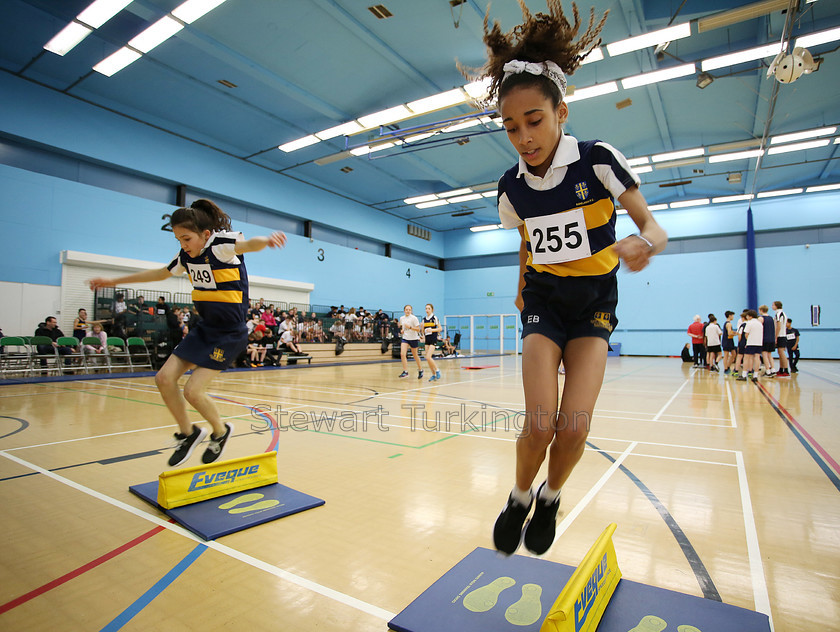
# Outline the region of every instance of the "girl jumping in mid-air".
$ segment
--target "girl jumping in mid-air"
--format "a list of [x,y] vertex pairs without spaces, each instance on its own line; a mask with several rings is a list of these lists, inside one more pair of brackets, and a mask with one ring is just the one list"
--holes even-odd
[[[586,32],[574,43],[581,22],[574,4],[574,25],[570,24],[557,0],[548,0],[549,14],[532,14],[520,0],[524,22],[506,34],[486,19],[484,40],[488,48],[488,61],[482,73],[488,76],[509,141],[519,154],[519,162],[501,177],[498,188],[500,221],[505,228],[517,228],[521,234],[519,287],[516,301],[523,327],[522,371],[526,411],[523,431],[517,440],[515,483],[504,508],[494,526],[494,544],[499,551],[512,555],[524,537],[525,547],[537,555],[546,552],[553,542],[561,489],[583,453],[592,413],[605,373],[609,336],[616,326],[617,274],[620,258],[633,272],[643,269],[665,246],[668,238],[652,216],[638,187],[639,181],[622,154],[603,141],[579,141],[562,131],[570,110],[565,101],[566,73],[572,73],[597,43],[606,15],[595,26],[593,9]],[[616,197],[641,232],[615,242]],[[534,496],[530,488],[548,452],[548,475]],[[558,366],[565,366],[564,388],[558,409]],[[524,524],[534,506],[529,524]]]
[[[216,407],[206,390],[218,373],[232,364],[248,345],[246,321],[249,304],[247,272],[242,254],[270,247],[283,247],[286,242],[285,233],[276,232],[271,235],[244,239],[241,233],[231,231],[230,218],[212,201],[199,199],[186,208],[179,208],[172,214],[171,227],[181,246],[180,252],[166,267],[136,273],[112,279],[96,278],[88,282],[92,290],[132,283],[161,281],[173,275],[188,274],[193,285],[192,298],[201,318],[174,350],[155,377],[156,384],[167,407],[177,422],[179,432],[174,434],[179,444],[167,464],[173,467],[183,464],[207,434],[207,430],[189,422],[186,403],[190,403],[213,428],[209,443],[202,457],[202,463],[211,463],[220,458],[233,429],[232,423],[222,421]],[[193,370],[182,392],[178,385],[178,379],[189,370]]]

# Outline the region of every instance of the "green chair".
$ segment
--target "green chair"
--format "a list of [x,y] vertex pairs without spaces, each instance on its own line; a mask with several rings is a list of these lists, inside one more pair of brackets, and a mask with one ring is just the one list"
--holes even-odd
[[53,373],[58,376],[62,374],[60,358],[52,339],[46,336],[34,336],[29,339],[30,351],[31,371],[34,373],[39,372],[43,374],[48,374]]
[[107,342],[108,352],[107,356],[109,360],[109,372],[130,372],[132,368],[131,356],[126,345],[126,341],[121,338],[112,336],[107,338]]
[[3,349],[0,352],[0,375],[4,378],[17,374],[24,376],[28,375],[31,370],[31,354],[30,349],[23,337],[13,336],[0,337],[0,347]]
[[126,346],[130,356],[130,361],[132,369],[143,368],[153,369],[150,352],[143,338],[137,337],[129,337],[126,341]]
[[105,369],[109,374],[111,371],[107,346],[103,346],[101,339],[97,336],[86,336],[81,342],[81,347],[83,358],[83,363],[86,373],[94,372],[99,369]]
[[64,353],[57,351],[63,361],[62,374],[71,371],[77,370],[81,372],[87,373],[84,355],[81,348],[80,342],[77,338],[65,336],[57,338],[56,343],[59,348],[64,348],[69,351]]

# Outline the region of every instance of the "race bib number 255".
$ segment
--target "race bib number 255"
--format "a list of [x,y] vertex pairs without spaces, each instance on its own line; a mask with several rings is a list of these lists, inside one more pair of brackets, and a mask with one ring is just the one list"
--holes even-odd
[[531,246],[532,263],[541,265],[568,262],[592,256],[585,222],[583,209],[576,209],[550,215],[525,220]]

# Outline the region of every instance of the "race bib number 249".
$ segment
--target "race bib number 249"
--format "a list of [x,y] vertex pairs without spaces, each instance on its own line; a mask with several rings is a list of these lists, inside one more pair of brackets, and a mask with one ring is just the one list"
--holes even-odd
[[541,265],[568,262],[592,256],[585,222],[583,209],[576,209],[550,215],[525,220],[531,246],[532,263]]

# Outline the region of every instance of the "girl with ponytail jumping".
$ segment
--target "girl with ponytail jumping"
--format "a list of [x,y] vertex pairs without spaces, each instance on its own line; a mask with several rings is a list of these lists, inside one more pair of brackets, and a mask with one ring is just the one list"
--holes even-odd
[[[200,198],[189,207],[176,209],[170,221],[173,232],[181,247],[180,251],[167,266],[110,279],[96,278],[89,281],[90,290],[133,283],[162,281],[174,275],[189,274],[193,288],[192,299],[201,318],[174,350],[155,377],[156,384],[167,407],[178,425],[177,448],[167,463],[172,468],[185,462],[199,443],[207,436],[207,430],[189,422],[186,403],[191,404],[211,426],[212,433],[202,459],[203,464],[211,463],[220,458],[233,429],[231,422],[223,423],[215,405],[206,391],[209,385],[219,372],[230,366],[247,347],[248,278],[243,254],[269,248],[282,248],[286,242],[286,235],[280,232],[245,240],[241,233],[231,231],[230,219],[214,202]],[[177,381],[190,369],[191,373],[182,392]]]

